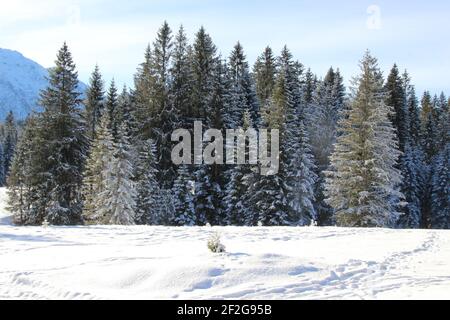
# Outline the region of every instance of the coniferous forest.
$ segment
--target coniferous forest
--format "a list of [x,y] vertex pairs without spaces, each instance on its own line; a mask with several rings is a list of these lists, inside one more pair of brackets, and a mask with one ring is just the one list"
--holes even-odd
[[[359,62],[360,72],[353,80],[350,88],[346,88],[339,70],[331,68],[326,75],[316,75],[293,56],[286,46],[278,53],[267,46],[251,67],[240,42],[236,44],[229,57],[222,57],[206,29],[201,28],[190,41],[182,27],[174,32],[165,22],[159,30],[153,43],[146,48],[142,63],[135,70],[134,88],[118,87],[113,80],[109,84],[102,78],[100,66],[93,70],[87,92],[79,92],[76,65],[66,43],[57,54],[55,65],[50,71],[48,88],[41,92],[40,103],[42,111],[28,115],[19,136],[12,113],[1,128],[0,179],[9,189],[9,204],[16,225],[40,225],[115,224],[126,225],[139,224],[181,226],[205,225],[268,226],[300,226],[314,224],[326,226],[450,229],[450,139],[449,115],[450,101],[444,94],[417,93],[408,73],[395,64],[385,77],[375,58],[367,51]],[[173,131],[179,128],[193,129],[194,121],[201,121],[204,128],[278,129],[280,133],[280,166],[277,175],[261,175],[257,165],[174,165],[171,159]]]

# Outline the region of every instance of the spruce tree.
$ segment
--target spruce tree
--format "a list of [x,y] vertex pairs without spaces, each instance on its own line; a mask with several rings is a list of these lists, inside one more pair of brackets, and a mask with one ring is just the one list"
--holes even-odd
[[170,90],[170,99],[173,105],[173,112],[177,115],[178,121],[178,126],[181,128],[191,128],[193,123],[192,116],[192,112],[190,102],[190,92],[192,85],[192,78],[190,60],[191,48],[189,45],[183,26],[181,26],[175,37],[173,47],[173,62],[170,71],[170,75],[172,79]]
[[79,223],[81,219],[81,193],[82,173],[87,147],[87,140],[85,134],[85,124],[81,115],[81,96],[78,90],[78,76],[72,58],[72,56],[65,42],[57,55],[56,66],[50,70],[48,88],[41,92],[40,104],[43,108],[41,126],[36,134],[41,136],[44,144],[32,146],[37,155],[42,154],[47,155],[41,166],[42,171],[36,174],[42,177],[39,189],[45,195],[38,207],[43,212],[42,221],[35,221],[40,223],[46,218],[49,223],[66,225]]
[[254,66],[253,73],[255,79],[256,93],[259,101],[259,105],[263,106],[267,104],[272,95],[275,84],[276,68],[276,61],[271,48],[270,47],[266,47],[263,53],[258,57],[256,62]]
[[397,209],[402,195],[397,189],[402,179],[400,172],[397,168],[400,154],[395,132],[387,116],[393,111],[385,103],[382,74],[378,67],[377,60],[367,52],[360,64],[361,74],[354,82],[352,101],[347,116],[338,124],[341,134],[338,138],[335,149],[331,158],[331,168],[326,186],[327,202],[336,210],[336,220],[339,225],[351,227],[394,227],[398,217]]
[[106,104],[106,111],[109,117],[109,128],[114,139],[117,141],[118,137],[118,131],[120,127],[120,114],[118,98],[118,94],[114,78],[110,84],[107,94],[106,101],[105,106]]
[[98,213],[100,220],[103,224],[124,225],[131,225],[135,224],[135,201],[136,193],[135,186],[132,180],[132,165],[130,159],[130,143],[124,126],[119,128],[118,142],[113,144],[112,160],[105,169],[104,174],[105,178],[104,183],[104,190],[96,196],[95,202],[98,209]]
[[166,189],[171,188],[176,175],[176,170],[171,160],[171,146],[172,148],[171,136],[172,132],[177,128],[177,115],[174,111],[173,105],[170,100],[170,92],[171,84],[170,73],[173,53],[172,32],[166,21],[158,31],[156,40],[153,44],[152,61],[151,65],[154,76],[154,86],[152,89],[152,103],[155,105],[151,108],[156,112],[151,116],[153,119],[152,127],[153,131],[151,136],[154,140],[156,144],[157,162],[159,166],[158,179],[162,187]]
[[179,226],[192,226],[197,223],[195,210],[194,203],[194,179],[191,172],[190,168],[186,165],[182,165],[178,167],[177,174],[177,178],[174,183],[173,189],[174,201],[174,207],[175,211],[173,224]]
[[191,99],[193,119],[205,119],[209,111],[209,102],[211,99],[211,94],[213,91],[213,84],[214,74],[218,60],[216,56],[216,48],[210,36],[203,27],[196,33],[191,60],[192,62],[192,69],[193,83]]
[[[246,220],[251,220],[254,214],[252,209],[248,202],[250,185],[254,179],[254,170],[253,166],[249,164],[249,148],[248,141],[246,141],[246,147],[245,154],[246,164],[240,164],[230,167],[227,173],[227,182],[225,187],[224,210],[226,214],[225,221],[225,225],[242,225],[246,224]],[[245,110],[242,129],[246,131],[249,129],[254,129],[252,119],[250,112]]]
[[100,122],[104,107],[104,82],[103,82],[99,67],[97,64],[91,76],[88,89],[86,93],[87,97],[85,103],[85,114],[87,129],[87,135],[90,140],[94,139],[96,130]]
[[405,96],[403,80],[396,64],[394,64],[387,79],[385,86],[386,94],[386,98],[385,102],[389,107],[393,108],[393,112],[390,116],[390,119],[397,134],[399,143],[399,149],[404,152],[404,148],[407,138],[408,140],[408,129],[409,115],[407,109],[407,101]]
[[252,122],[254,123],[258,123],[259,110],[253,81],[250,75],[249,68],[243,49],[242,45],[238,42],[234,47],[229,59],[229,72],[232,88],[232,92],[236,97],[237,102],[236,123],[239,127],[242,126],[242,121],[243,115],[246,110],[250,113]]
[[156,150],[156,146],[152,140],[148,140],[139,147],[139,155],[135,162],[135,168],[134,173],[136,184],[136,201],[135,209],[136,215],[135,220],[137,224],[145,224],[149,225],[156,224],[160,209],[159,210],[160,202],[159,204],[160,188],[157,179]]
[[14,118],[14,115],[12,111],[10,111],[7,116],[5,120],[4,131],[3,148],[2,167],[3,168],[2,173],[5,179],[2,179],[2,183],[4,183],[9,174],[10,169],[16,146],[18,141],[18,132],[16,122]]
[[95,137],[92,143],[88,158],[86,162],[83,181],[83,196],[84,200],[83,215],[84,222],[88,224],[97,224],[103,222],[103,218],[100,214],[100,209],[98,199],[99,195],[105,191],[107,179],[108,171],[110,168],[113,158],[114,140],[110,130],[110,119],[108,113],[103,113],[100,124],[96,131]]
[[337,136],[337,124],[344,110],[344,101],[345,89],[343,84],[343,80],[338,70],[336,71],[332,68],[330,68],[323,81],[318,84],[313,96],[313,100],[311,106],[306,115],[305,123],[307,124],[309,134],[311,138],[311,147],[314,157],[316,165],[315,173],[318,177],[315,187],[315,191],[316,201],[315,206],[317,211],[319,223],[322,225],[332,223],[333,210],[325,202],[324,190],[325,178],[324,172],[327,170],[330,164],[330,156],[333,151]]
[[450,177],[450,144],[448,141],[446,146],[435,160],[432,184],[432,200],[431,227],[437,229],[450,229],[450,189],[449,185]]
[[36,135],[37,124],[38,118],[34,115],[30,115],[26,120],[22,136],[18,143],[11,166],[10,174],[8,178],[8,210],[13,213],[13,223],[19,225],[29,225],[38,224],[41,217],[35,215],[36,211],[32,210],[32,204],[38,194],[32,191],[36,190],[35,184],[37,179],[32,174],[34,170],[33,164],[41,164],[39,163],[30,161],[37,155],[32,153],[32,146],[39,141]]
[[150,45],[146,49],[144,62],[139,67],[135,76],[134,83],[133,102],[134,100],[133,116],[136,122],[136,126],[133,131],[133,135],[132,140],[145,141],[149,139],[153,136],[153,126],[154,116],[156,113],[153,109],[153,104],[151,103],[153,95],[153,91],[155,79],[152,69],[152,51]]

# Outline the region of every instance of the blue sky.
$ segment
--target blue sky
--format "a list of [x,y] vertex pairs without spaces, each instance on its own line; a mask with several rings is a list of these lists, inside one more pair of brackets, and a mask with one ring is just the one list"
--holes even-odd
[[360,0],[336,1],[280,0],[276,1],[246,0],[129,0],[125,1],[105,0],[0,0],[0,47],[17,50],[46,67],[51,66],[59,47],[66,39],[72,51],[82,80],[86,82],[95,64],[99,63],[106,81],[114,77],[118,83],[131,85],[136,66],[143,60],[143,53],[147,43],[152,42],[159,26],[167,19],[173,30],[184,24],[191,40],[200,26],[204,25],[223,55],[227,56],[238,39],[243,45],[251,65],[267,44],[278,53],[284,44],[288,45],[295,57],[322,77],[330,66],[339,67],[347,81],[358,72],[357,63],[367,48],[379,59],[381,68],[387,73],[395,61],[402,69],[407,68],[419,92],[429,88],[433,93],[443,91],[450,95],[450,84],[448,76],[450,72],[450,0],[408,1],[368,1]]

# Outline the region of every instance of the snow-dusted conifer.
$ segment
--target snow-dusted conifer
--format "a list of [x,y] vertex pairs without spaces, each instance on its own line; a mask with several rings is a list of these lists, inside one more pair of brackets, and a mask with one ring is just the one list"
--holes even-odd
[[336,148],[331,158],[331,168],[326,186],[327,201],[336,211],[336,220],[339,225],[353,227],[393,227],[398,219],[398,207],[401,194],[397,189],[402,179],[400,172],[397,168],[400,154],[394,130],[388,118],[391,110],[384,102],[384,95],[382,74],[378,67],[377,60],[367,52],[360,64],[361,74],[354,82],[352,102],[345,118],[339,122],[339,127],[341,134],[337,140]]
[[96,198],[96,204],[101,222],[105,224],[124,225],[131,225],[135,224],[135,202],[136,192],[134,183],[132,180],[132,173],[133,169],[130,160],[130,146],[128,137],[124,125],[119,130],[119,137],[117,143],[114,144],[112,161],[107,165],[105,174],[104,189]]
[[96,224],[104,222],[100,213],[100,204],[98,200],[99,196],[105,191],[108,172],[113,161],[113,156],[114,144],[113,137],[109,128],[110,126],[110,119],[108,114],[104,113],[101,118],[100,123],[96,131],[95,137],[92,143],[88,158],[86,162],[83,181],[83,196],[84,200],[83,215],[84,222],[87,224]]

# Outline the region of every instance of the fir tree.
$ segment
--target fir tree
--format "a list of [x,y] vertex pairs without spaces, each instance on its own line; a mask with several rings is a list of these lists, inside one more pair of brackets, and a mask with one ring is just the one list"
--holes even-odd
[[336,211],[336,219],[339,225],[353,227],[393,227],[398,219],[397,209],[401,195],[397,188],[401,180],[401,175],[397,167],[400,154],[394,130],[387,116],[393,111],[384,103],[383,79],[375,58],[367,52],[360,65],[361,75],[355,79],[353,91],[353,98],[347,117],[339,122],[339,127],[341,134],[337,140],[336,148],[331,158],[332,166],[326,186],[327,201]]

